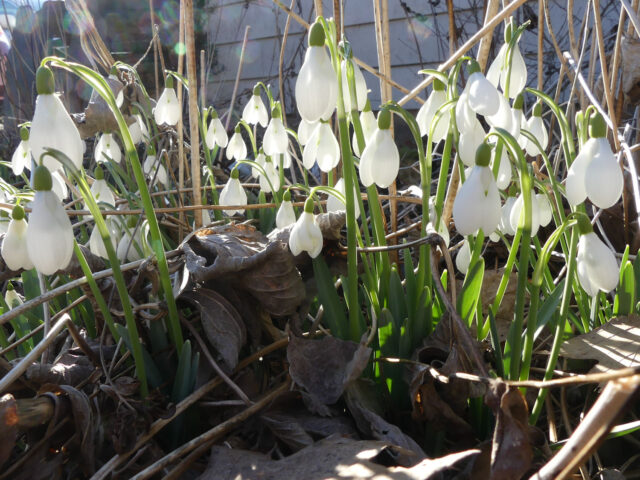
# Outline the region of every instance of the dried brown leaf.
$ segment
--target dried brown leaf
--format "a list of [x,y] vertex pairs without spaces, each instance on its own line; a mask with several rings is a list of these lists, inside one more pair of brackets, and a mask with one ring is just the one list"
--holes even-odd
[[17,406],[15,398],[10,394],[6,394],[0,398],[0,468],[8,460],[14,447],[17,436],[18,426],[18,421]]
[[246,340],[246,329],[242,320],[236,309],[223,297],[215,291],[205,288],[201,288],[194,291],[188,291],[181,294],[180,299],[190,302],[197,307],[201,315],[201,321],[207,338],[219,354],[223,369],[228,372],[233,371],[238,362],[239,353]]
[[362,374],[372,350],[364,345],[327,336],[320,339],[304,339],[291,335],[290,341],[287,348],[287,355],[291,377],[296,383],[302,386],[321,403],[328,405],[335,403],[340,397],[347,385]]
[[593,372],[605,372],[610,370],[636,366],[640,365],[640,316],[632,315],[626,317],[619,317],[585,334],[579,335],[564,342],[560,353],[565,357],[577,359],[590,359],[599,361],[592,369]]
[[274,461],[264,455],[249,451],[231,449],[219,446],[213,446],[207,470],[198,478],[202,480],[272,480],[293,479],[316,480],[340,479],[351,480],[423,480],[438,479],[448,472],[458,472],[468,469],[479,450],[470,450],[446,456],[439,459],[426,459],[411,468],[381,465],[378,461],[388,463],[394,459],[397,448],[386,442],[376,441],[359,441],[340,437],[336,435],[316,443],[290,456],[278,461]]

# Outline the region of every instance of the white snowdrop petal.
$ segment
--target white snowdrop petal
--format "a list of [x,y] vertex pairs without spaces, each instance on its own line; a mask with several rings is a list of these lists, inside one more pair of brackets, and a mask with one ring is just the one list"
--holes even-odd
[[[367,98],[367,87],[365,79],[358,65],[351,59],[350,61],[353,66],[356,91],[356,107],[358,111],[361,111],[365,106]],[[346,61],[344,58],[341,63],[342,86],[343,92],[343,98],[346,112],[351,112],[352,110],[351,98],[347,76],[347,68]]]
[[599,150],[599,146],[597,140],[592,138],[585,143],[571,165],[567,174],[565,189],[565,193],[569,204],[573,206],[583,202],[587,198],[587,193],[585,183],[586,172],[593,157]]
[[499,51],[489,68],[486,75],[487,80],[496,88],[499,86],[501,75],[503,69],[505,58],[506,53],[508,46],[507,44],[503,44],[499,50]]
[[[509,80],[509,88],[507,93],[510,98],[514,98],[523,90],[526,85],[527,77],[527,71],[525,62],[517,43],[512,51],[511,60],[511,74]],[[503,91],[506,91],[506,82],[509,70],[505,65],[500,78],[500,84]]]
[[295,212],[291,201],[284,200],[281,204],[276,215],[276,224],[277,228],[282,229],[296,222]]
[[172,125],[172,126],[177,124],[180,116],[180,108],[175,90],[172,88],[165,88],[157,102],[154,112],[154,117],[158,125],[165,124]]
[[297,77],[295,88],[295,95],[298,112],[302,118],[309,122],[314,122],[331,114],[336,107],[338,88],[336,75],[327,52],[323,46],[310,46],[305,53],[305,58]]
[[540,225],[544,227],[548,225],[551,221],[553,216],[552,207],[546,194],[537,194],[536,196],[538,213]]
[[[51,148],[59,150],[66,154],[77,168],[81,168],[83,156],[83,144],[76,126],[59,98],[53,94],[40,94],[36,99],[35,111],[31,125],[29,141],[34,158],[38,163],[46,148]],[[62,164],[47,154],[43,160],[43,164],[51,171],[62,169]]]
[[472,127],[461,130],[458,145],[458,152],[465,166],[471,167],[475,165],[475,157],[477,149],[484,140],[485,132],[479,121],[474,117],[471,122]]
[[30,270],[34,266],[28,254],[26,242],[27,223],[24,219],[18,220],[12,219],[9,223],[8,228],[2,243],[1,253],[6,265],[12,270],[16,271],[20,269]]
[[245,144],[240,133],[235,132],[232,136],[228,143],[226,151],[226,156],[228,160],[234,159],[237,160],[244,160],[247,156],[247,149]]
[[106,180],[102,179],[96,179],[90,189],[91,192],[98,203],[105,203],[115,207],[115,198]]
[[21,140],[17,147],[12,156],[11,164],[13,173],[17,176],[21,174],[25,168],[31,170],[31,158],[32,158],[30,146],[28,141]]
[[205,141],[209,149],[213,149],[217,145],[221,148],[226,148],[228,144],[228,137],[225,129],[222,123],[218,117],[211,119],[205,137]]
[[468,79],[469,86],[468,95],[468,104],[473,111],[484,116],[490,116],[496,114],[499,108],[500,96],[495,87],[479,72],[475,72]]
[[[227,183],[220,193],[219,200],[220,205],[228,206],[243,205],[247,205],[247,196],[239,180],[230,177]],[[229,216],[233,216],[237,213],[241,214],[245,213],[243,208],[238,210],[224,210],[224,213]]]
[[471,253],[470,246],[466,238],[465,238],[462,246],[458,252],[456,256],[455,262],[456,266],[461,273],[465,274],[467,273],[471,258]]
[[587,196],[591,202],[599,208],[605,209],[613,206],[620,198],[622,194],[623,184],[623,175],[615,157],[607,144],[606,149],[601,148],[598,154],[594,156],[587,168],[584,179],[586,192]]
[[319,131],[316,155],[316,160],[320,169],[324,172],[329,172],[338,165],[340,158],[340,148],[337,140],[329,125],[330,124],[322,123],[317,131]]
[[580,237],[578,248],[578,255],[579,263],[583,263],[586,267],[586,273],[589,279],[591,285],[605,292],[609,292],[617,286],[619,278],[619,267],[614,254],[597,236],[593,231]]
[[279,118],[272,118],[263,137],[263,149],[266,155],[273,156],[286,152],[288,145],[288,139],[287,134],[281,119]]

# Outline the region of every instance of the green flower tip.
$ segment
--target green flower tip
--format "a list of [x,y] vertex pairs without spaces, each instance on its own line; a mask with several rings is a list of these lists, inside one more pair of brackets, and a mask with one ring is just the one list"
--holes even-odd
[[371,104],[369,99],[367,99],[365,105],[363,109],[363,112],[368,112],[372,111]]
[[110,70],[110,75],[116,76],[117,78],[118,74],[118,70],[116,66],[114,65],[113,65]]
[[209,114],[212,120],[218,118],[218,114],[214,107],[210,107]]
[[324,29],[322,25],[318,20],[309,28],[308,43],[310,47],[320,47],[324,46],[325,40],[325,34]]
[[131,111],[131,115],[139,115],[140,113],[140,112],[137,106],[133,105],[130,110]]
[[537,102],[533,110],[533,116],[537,117],[541,117],[542,113],[542,106],[541,102]]
[[283,200],[286,201],[291,201],[291,194],[290,189],[287,189],[283,195]]
[[55,90],[55,83],[54,76],[52,70],[46,66],[42,66],[37,69],[36,76],[36,89],[38,95],[45,94],[53,94]]
[[577,126],[583,125],[584,119],[584,112],[581,110],[580,110],[576,112],[575,117],[575,122]]
[[95,169],[94,171],[94,175],[96,180],[103,180],[104,178],[104,172],[101,166],[99,164]]
[[[522,110],[523,108],[523,103],[524,101],[523,96],[522,94],[518,94],[518,95],[514,101],[513,106],[514,109]],[[534,116],[535,114],[535,107],[534,109]]]
[[23,220],[25,217],[25,213],[23,208],[19,205],[15,205],[12,211],[12,218],[15,220]]
[[29,130],[26,126],[22,126],[20,129],[19,134],[22,141],[28,141],[29,139]]
[[481,70],[479,64],[476,60],[472,59],[471,59],[468,64],[468,74],[470,75],[474,73],[482,71]]
[[43,165],[38,165],[35,169],[33,173],[33,186],[36,191],[50,191],[52,188],[52,179],[51,174],[47,168]]
[[13,291],[15,288],[11,282],[9,282],[7,286],[7,291]]
[[275,102],[274,106],[272,109],[271,114],[272,118],[282,118],[282,116],[280,102]]
[[268,155],[266,156],[265,157],[265,163],[272,163],[272,157]]
[[513,23],[512,18],[510,18],[505,29],[504,33],[504,37],[505,43],[509,43],[510,42],[513,35]]
[[305,202],[304,207],[304,211],[307,213],[313,213],[314,209],[314,203],[312,198],[310,196]]
[[339,50],[343,58],[347,59],[351,59],[353,56],[353,52],[349,41],[343,38],[344,39],[340,41],[339,46]]
[[591,116],[589,122],[589,133],[591,138],[597,138],[606,137],[607,127],[606,123],[603,117],[600,113],[596,111]]
[[237,168],[233,168],[230,174],[230,177],[234,179],[238,179],[239,177],[239,172]]
[[253,95],[256,96],[260,96],[260,88],[261,88],[259,84],[256,84],[253,88]]
[[169,88],[170,89],[174,87],[173,75],[167,75],[165,79],[165,88]]
[[443,91],[445,90],[445,86],[444,82],[437,78],[434,78],[433,85],[433,90],[436,91]]
[[383,109],[379,111],[378,118],[377,117],[378,128],[382,130],[387,130],[390,128],[391,122],[391,112],[387,109]]
[[8,212],[4,210],[0,210],[0,218],[7,219],[9,218],[9,214]]
[[580,235],[584,235],[593,232],[593,228],[591,223],[587,215],[583,214],[578,214],[577,217],[578,227]]
[[490,163],[492,151],[491,153],[491,147],[485,142],[483,142],[476,151],[475,161],[477,166],[487,167]]
[[129,216],[127,219],[127,228],[131,229],[136,227],[137,221],[137,217],[135,216]]
[[236,133],[241,133],[241,124],[239,123],[235,126],[234,131]]

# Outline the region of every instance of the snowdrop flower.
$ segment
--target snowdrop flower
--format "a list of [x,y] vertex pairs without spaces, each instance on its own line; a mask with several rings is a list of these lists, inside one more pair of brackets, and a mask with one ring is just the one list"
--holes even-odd
[[52,191],[58,198],[61,202],[68,197],[69,194],[67,186],[62,176],[62,170],[56,170],[51,173],[52,181]]
[[499,192],[492,172],[489,166],[491,155],[491,149],[488,144],[482,143],[478,149],[476,155],[476,163],[466,180],[460,188],[455,199],[453,209],[453,218],[458,232],[462,235],[473,235],[481,228],[486,235],[490,234],[497,228],[501,216]]
[[29,130],[24,125],[20,129],[20,136],[21,140],[12,156],[11,164],[14,175],[19,176],[25,168],[29,170],[31,169],[32,152],[29,143]]
[[460,135],[458,145],[458,153],[465,166],[471,167],[475,164],[475,160],[477,149],[484,141],[486,134],[480,122],[474,116],[470,123],[471,126],[460,130]]
[[24,210],[19,204],[13,208],[12,217],[2,243],[1,252],[3,258],[8,268],[15,271],[22,269],[29,270],[35,267],[28,254],[26,236],[28,225],[25,219],[25,214]]
[[[328,197],[326,206],[327,212],[333,212],[346,211],[346,203],[344,202],[338,197],[330,193]],[[342,194],[346,199],[346,191],[344,178],[340,178],[336,183],[333,188]],[[360,215],[359,205],[356,195],[360,193],[354,191],[354,199],[355,215],[358,219]]]
[[[499,84],[503,91],[511,98],[515,98],[523,90],[526,85],[527,79],[527,71],[525,62],[520,50],[517,42],[511,52],[511,66],[510,71],[507,64],[508,44],[511,36],[510,32],[505,31],[505,42],[502,46],[487,73],[487,78],[496,88]],[[507,92],[507,78],[509,85]]]
[[[521,224],[521,218],[524,214],[524,198],[522,192],[514,202],[510,215],[510,221],[512,229],[515,232]],[[536,235],[540,226],[540,221],[538,205],[538,200],[533,189],[531,191],[531,235],[532,237]]]
[[465,87],[457,100],[455,111],[455,115],[457,127],[460,132],[466,129],[473,128],[474,123],[477,119],[476,114],[471,108],[468,103],[468,90],[469,82]]
[[[499,95],[498,110],[494,115],[484,117],[488,124],[495,128],[500,128],[504,129],[517,139],[520,133],[520,125],[521,115],[513,109],[512,109],[507,100],[503,95]],[[520,102],[522,102],[522,97],[520,97]]]
[[71,223],[60,201],[52,191],[52,179],[49,170],[43,165],[39,165],[33,172],[35,194],[26,234],[26,240],[28,255],[38,272],[44,275],[49,275],[67,267],[73,255],[74,237]]
[[241,127],[239,123],[234,129],[234,133],[228,143],[226,151],[226,158],[229,160],[233,159],[237,160],[241,160],[246,159],[247,155],[247,149],[242,137],[241,132]]
[[399,168],[399,151],[391,135],[390,127],[391,117],[391,112],[385,109],[379,112],[377,121],[378,126],[366,146],[362,154],[359,171],[361,181],[366,188],[375,183],[381,188],[386,188],[394,182],[398,174]]
[[[225,129],[215,109],[211,109],[211,119],[205,137],[206,146],[211,150],[217,145],[221,148],[227,147],[228,143],[228,137]],[[238,131],[238,127],[236,127],[236,131]]]
[[[231,172],[231,173],[228,181],[221,191],[219,198],[219,204],[226,206],[247,205],[247,196],[239,180],[239,172],[235,167]],[[223,210],[226,215],[231,216],[244,213],[244,209],[237,210]]]
[[429,200],[429,218],[430,220],[427,226],[427,231],[433,231],[440,235],[443,239],[446,245],[448,246],[450,242],[450,235],[447,226],[444,221],[444,220],[441,216],[438,223],[438,227],[436,230],[435,225],[437,214],[435,206],[435,197],[431,196]]
[[[53,72],[47,67],[39,67],[36,74],[36,86],[38,94],[36,100],[35,111],[31,124],[30,137],[29,141],[34,159],[38,162],[47,148],[57,149],[67,155],[77,168],[82,167],[83,153],[83,143],[77,128],[61,101],[54,93],[54,79]],[[53,171],[62,169],[62,164],[50,156],[45,156],[42,161],[44,166]]]
[[265,162],[263,168],[266,174],[260,173],[259,178],[260,189],[265,193],[271,193],[280,189],[280,178],[277,170],[274,165],[270,156],[265,156]]
[[282,229],[297,222],[296,219],[295,214],[291,200],[291,192],[287,189],[288,190],[284,193],[283,200],[280,206],[276,215],[276,225],[278,229]]
[[[548,145],[549,139],[547,130],[541,117],[541,112],[542,106],[540,102],[537,102],[533,110],[533,115],[527,122],[525,127],[538,141],[544,152]],[[527,139],[525,146],[527,153],[532,156],[536,156],[542,154],[537,145],[533,142]]]
[[129,132],[133,143],[137,145],[142,142],[149,142],[150,140],[149,133],[145,122],[138,110],[137,107],[132,107],[132,115],[135,120],[132,124],[128,126]]
[[[89,239],[89,249],[93,254],[105,259],[108,259],[108,253],[103,239],[98,228],[94,226]],[[119,245],[118,239],[119,235],[119,229],[114,220],[110,217],[105,220],[113,247],[114,244]],[[117,255],[117,250],[114,246],[114,249]],[[120,260],[125,261],[124,257]]]
[[124,101],[123,90],[124,92],[124,87],[118,76],[118,72],[117,67],[113,66],[110,71],[107,79],[112,81],[108,83],[112,90],[117,86],[116,104],[119,109],[122,107]]
[[511,223],[511,213],[516,200],[516,196],[508,196],[506,199],[504,204],[501,209],[501,216],[500,221],[498,225],[498,230],[505,235],[515,235],[515,231]]
[[143,169],[144,173],[149,179],[153,179],[153,186],[159,183],[164,186],[168,186],[168,175],[166,170],[164,166],[157,158],[153,149],[150,149],[149,153],[146,158],[143,165]]
[[601,115],[597,113],[591,117],[589,128],[591,138],[585,143],[569,169],[566,182],[566,194],[569,204],[576,205],[582,202],[588,197],[591,202],[599,208],[604,209],[611,207],[618,201],[622,193],[623,183],[623,176],[615,156],[606,138],[606,125]]
[[124,230],[117,247],[116,252],[118,259],[122,262],[128,261],[131,262],[143,259],[144,247],[142,233],[142,225],[137,226],[137,220],[135,216],[130,216],[127,221],[127,226]]
[[470,75],[465,88],[468,96],[467,101],[470,108],[476,113],[485,116],[491,116],[497,114],[500,104],[500,95],[496,89],[484,76],[480,70],[479,64],[474,60],[472,60],[469,70]]
[[295,95],[298,112],[303,119],[309,122],[315,122],[329,117],[336,107],[338,90],[337,78],[330,59],[324,47],[325,37],[324,30],[320,22],[315,22],[309,30],[308,38],[309,46],[305,54],[305,58],[297,77],[295,88]]
[[455,263],[459,271],[463,274],[467,273],[471,258],[471,252],[469,243],[466,237],[463,241],[463,244],[456,256]]
[[353,110],[362,111],[366,104],[368,91],[365,79],[360,69],[350,56],[348,61],[352,66],[354,75],[356,95],[356,105],[352,105],[347,75],[347,60],[343,59],[341,63],[342,86],[344,106],[346,112],[350,112]]
[[538,219],[541,227],[547,226],[551,221],[553,216],[553,212],[552,207],[546,194],[542,193],[536,195],[536,207],[538,215]]
[[[266,156],[263,151],[262,147],[261,147],[258,154],[255,159],[255,163],[262,167],[263,167],[266,162]],[[251,173],[252,177],[257,178],[261,177],[261,172],[259,169],[252,165],[251,169]]]
[[[371,109],[371,106],[369,100],[367,100],[363,109],[360,114],[360,123],[362,128],[365,145],[369,143],[369,141],[377,127],[377,120]],[[353,150],[356,156],[360,157],[361,153],[357,140],[357,137],[354,131],[352,139]]]
[[[438,109],[447,101],[444,83],[438,79],[434,79],[433,86],[433,90],[427,101],[421,107],[417,114],[416,119],[420,129],[421,136],[428,135]],[[448,132],[450,120],[450,110],[448,109],[441,114],[435,125],[431,139],[432,143],[437,143],[445,138]]]
[[95,178],[90,190],[97,203],[105,203],[111,206],[116,206],[115,198],[108,184],[104,178],[104,173],[101,167],[98,165],[95,170],[94,174]]
[[253,90],[253,93],[250,99],[245,106],[242,113],[242,119],[247,123],[253,125],[260,124],[263,128],[267,126],[268,120],[268,112],[260,95],[260,86],[256,85]]
[[15,290],[13,284],[9,281],[5,295],[5,302],[9,308],[9,309],[13,309],[20,305],[24,303],[22,298]]
[[97,163],[106,162],[112,160],[117,163],[120,163],[122,155],[121,151],[118,145],[115,141],[112,134],[108,133],[103,133],[100,137],[96,145],[94,153],[94,157]]
[[321,230],[317,223],[315,215],[313,213],[313,202],[312,198],[308,198],[305,203],[304,210],[300,217],[291,230],[289,240],[289,246],[293,255],[296,256],[305,251],[313,258],[317,257],[321,252],[323,245],[323,239]]
[[303,165],[308,170],[312,169],[317,160],[319,168],[324,172],[328,172],[335,168],[339,162],[340,158],[340,148],[338,143],[328,122],[320,121],[318,126],[305,146],[303,152]]
[[301,146],[305,146],[308,142],[312,135],[315,129],[318,125],[318,122],[314,122],[312,123],[305,120],[302,118],[298,127],[298,140]]
[[178,101],[176,93],[173,87],[173,76],[167,75],[165,82],[165,88],[157,102],[154,112],[154,117],[157,124],[160,125],[164,123],[173,126],[177,124],[181,114],[181,110]]
[[577,262],[577,270],[579,282],[588,295],[592,296],[596,295],[599,291],[609,292],[617,286],[619,279],[619,267],[614,254],[597,236],[594,232],[588,219],[586,216],[580,216],[578,225],[581,235],[578,243]]
[[283,124],[280,104],[278,101],[272,111],[272,117],[264,134],[262,146],[266,155],[271,156],[285,153],[288,146],[288,136]]
[[[501,154],[497,177],[496,178],[496,183],[499,190],[503,190],[508,187],[511,182],[512,176],[512,169],[511,165],[507,151],[506,146],[503,146]],[[493,170],[494,159],[492,156],[492,160],[490,165]]]

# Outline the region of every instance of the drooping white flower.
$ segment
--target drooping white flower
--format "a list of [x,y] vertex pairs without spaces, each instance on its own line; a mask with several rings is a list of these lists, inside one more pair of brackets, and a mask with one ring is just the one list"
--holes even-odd
[[[503,147],[501,154],[499,167],[498,168],[498,173],[496,179],[496,183],[499,190],[503,190],[508,187],[511,182],[512,176],[512,169],[508,154],[507,155],[506,147]],[[490,165],[493,170],[494,159],[492,158]]]
[[369,187],[374,183],[381,188],[386,188],[394,182],[399,172],[399,151],[391,135],[390,126],[391,115],[388,110],[382,109],[378,116],[378,127],[368,142],[362,154],[359,171],[361,181],[365,187]]
[[[364,109],[367,99],[367,93],[368,91],[365,79],[359,67],[352,58],[349,61],[353,67],[356,92],[356,104],[355,106],[358,111],[362,111]],[[344,106],[346,112],[351,112],[353,108],[351,98],[347,76],[347,60],[343,59],[341,63],[342,86]]]
[[483,143],[486,133],[480,122],[474,116],[470,123],[470,126],[460,129],[460,133],[458,145],[458,153],[465,166],[472,167],[475,163],[476,152],[479,146]]
[[[532,117],[527,122],[525,127],[538,141],[543,150],[546,150],[549,140],[548,133],[541,116],[541,104],[539,101],[534,108]],[[542,154],[537,145],[533,142],[527,139],[525,146],[527,153],[532,156],[536,156]]]
[[128,126],[129,131],[132,141],[136,145],[143,142],[149,142],[150,140],[149,133],[145,121],[139,113],[137,108],[133,106],[132,111],[132,115],[135,120],[132,124]]
[[[418,112],[416,119],[420,129],[421,136],[428,135],[438,109],[447,101],[444,83],[438,79],[434,79],[432,92],[425,103],[421,107]],[[437,143],[445,138],[448,132],[450,120],[450,110],[447,110],[441,114],[433,128],[433,135],[430,141]]]
[[456,124],[460,132],[466,129],[472,128],[475,120],[477,120],[476,114],[469,105],[468,100],[468,90],[469,84],[468,82],[457,100],[455,111]]
[[52,181],[50,172],[45,166],[41,165],[34,170],[34,187],[36,191],[33,202],[31,203],[32,211],[30,215],[26,236],[26,240],[28,255],[37,270],[44,275],[49,275],[67,267],[73,254],[74,238],[71,222],[60,201],[52,191]]
[[95,199],[99,203],[105,203],[115,208],[115,198],[108,184],[104,178],[104,173],[101,167],[97,166],[94,173],[95,179],[90,190]]
[[606,138],[606,125],[600,114],[595,114],[590,121],[590,132],[592,137],[585,143],[569,169],[566,182],[566,194],[569,204],[576,205],[582,202],[588,197],[593,204],[602,209],[608,208],[614,205],[621,197],[623,185],[623,176],[616,158]]
[[492,171],[488,166],[491,158],[491,148],[484,142],[478,149],[476,156],[476,163],[466,180],[460,188],[455,199],[453,209],[453,218],[458,232],[464,236],[474,234],[481,228],[486,235],[490,234],[497,228],[501,216],[499,192]]
[[281,229],[293,224],[296,222],[295,212],[291,200],[291,194],[288,189],[284,194],[282,203],[281,204],[276,215],[276,224],[277,228]]
[[7,288],[4,299],[9,309],[13,309],[20,305],[24,303],[23,299],[15,290],[13,284],[9,281]]
[[[89,249],[93,254],[105,259],[108,259],[108,253],[103,239],[97,227],[94,227],[89,239]],[[112,245],[119,245],[118,236],[119,238],[119,230],[114,220],[110,217],[105,220],[107,227],[109,230],[110,240]],[[113,247],[116,252],[117,255],[117,248]],[[124,261],[125,257],[120,260]],[[131,249],[136,248],[132,246]],[[125,248],[124,244],[122,248]],[[125,254],[121,252],[123,256]]]
[[429,197],[429,222],[427,226],[427,232],[434,231],[440,235],[443,239],[446,245],[448,246],[450,242],[450,236],[449,231],[446,224],[441,216],[438,222],[438,228],[435,228],[435,224],[437,215],[435,203],[437,202],[434,196]]
[[[377,120],[371,109],[371,105],[368,99],[364,108],[361,112],[359,117],[365,143],[366,146],[377,128]],[[357,141],[357,137],[354,131],[352,141],[353,150],[356,156],[360,158],[361,152]]]
[[241,127],[238,123],[235,128],[234,133],[228,143],[226,150],[226,158],[229,160],[233,159],[237,160],[241,160],[246,159],[247,155],[247,149],[241,134]]
[[[239,174],[238,170],[234,168],[231,173],[228,181],[221,191],[219,198],[219,204],[225,206],[236,206],[247,205],[247,196],[239,180]],[[245,210],[243,209],[239,209],[237,210],[224,210],[224,213],[229,216],[235,215],[236,213],[243,214]]]
[[546,194],[542,193],[536,195],[536,203],[538,215],[538,219],[541,227],[547,226],[551,221],[553,217],[553,212],[552,207]]
[[[522,192],[517,198],[512,207],[510,217],[510,221],[512,229],[515,232],[522,221],[520,216],[524,215],[524,198]],[[532,188],[531,193],[531,236],[535,236],[537,233],[540,226],[540,221],[538,204],[538,200],[534,191]]]
[[302,118],[298,127],[298,140],[300,145],[304,146],[307,144],[319,122],[310,123],[303,119]]
[[221,148],[227,147],[228,143],[228,137],[225,128],[220,120],[216,111],[212,109],[211,118],[205,137],[205,142],[210,150],[214,148],[217,144]]
[[[256,163],[263,168],[266,161],[266,156],[262,148],[260,148],[259,152],[255,159],[255,163]],[[251,173],[252,177],[257,178],[259,178],[261,174],[260,170],[254,166],[252,166],[251,169]]]
[[116,142],[111,133],[102,133],[95,147],[94,157],[97,163],[106,162],[112,160],[117,163],[120,163],[122,155],[119,145]]
[[578,279],[583,289],[591,296],[597,295],[598,291],[609,292],[617,286],[619,279],[619,267],[617,261],[613,252],[599,239],[592,230],[581,235],[578,243],[577,264]]
[[21,174],[25,168],[29,170],[31,169],[32,154],[30,145],[29,144],[29,131],[24,125],[20,130],[20,134],[21,140],[12,156],[11,164],[13,173],[17,176]]
[[268,112],[260,95],[260,86],[256,85],[253,90],[253,94],[245,106],[242,113],[242,119],[249,124],[254,125],[260,124],[263,128],[267,126],[268,120]]
[[480,71],[479,65],[473,60],[470,69],[470,75],[465,88],[467,95],[467,101],[470,108],[476,113],[485,116],[495,115],[498,111],[500,104],[499,94],[495,87],[488,81]]
[[[515,98],[525,88],[527,80],[527,68],[523,57],[519,48],[519,44],[517,42],[513,48],[511,54],[511,68],[509,73],[508,65],[506,65],[506,51],[505,54],[505,64],[503,67],[500,77],[500,85],[503,91],[505,91],[510,98]],[[507,89],[507,79],[509,83],[509,85]]]
[[33,263],[29,257],[26,240],[26,236],[28,225],[25,219],[24,209],[17,204],[13,209],[11,222],[10,220],[7,232],[4,237],[2,244],[1,251],[2,256],[8,268],[15,271],[20,269],[29,270],[34,267]]
[[272,193],[272,191],[278,191],[280,188],[280,177],[278,172],[270,156],[265,156],[265,162],[263,168],[266,174],[260,173],[259,178],[260,189],[266,193]]
[[55,195],[62,201],[67,198],[69,194],[68,190],[67,185],[63,177],[63,174],[61,170],[56,170],[51,173],[52,181],[52,190]]
[[501,216],[500,221],[498,225],[498,230],[505,235],[515,235],[515,231],[511,224],[511,213],[516,200],[516,196],[508,196],[505,201],[501,209]]
[[154,154],[149,154],[146,158],[143,165],[143,170],[145,174],[148,178],[153,179],[153,186],[159,183],[164,186],[168,186],[168,175],[166,170],[164,166],[157,158]]
[[471,260],[471,252],[469,243],[467,239],[465,238],[461,247],[456,256],[455,262],[456,266],[461,273],[466,274]]
[[[327,205],[326,203],[327,212],[331,212],[346,211],[346,204],[339,198],[337,196],[330,193],[327,199]],[[339,191],[346,199],[346,191],[344,178],[340,178],[336,183],[333,188]],[[360,193],[354,191],[354,201],[355,215],[358,219],[360,215],[359,204],[356,196]]]
[[321,119],[327,119],[332,113],[336,107],[338,91],[337,76],[324,46],[325,36],[322,25],[317,22],[310,27],[308,39],[309,46],[305,54],[305,58],[297,77],[295,88],[295,95],[298,112],[303,119],[309,122],[315,122]]
[[[54,81],[53,72],[47,67],[39,67],[36,74],[36,84],[38,95],[36,99],[35,111],[31,124],[30,137],[29,141],[34,159],[38,162],[47,147],[64,152],[78,169],[82,166],[83,154],[83,143],[77,128],[61,101],[54,93]],[[49,155],[45,155],[42,159],[44,166],[53,171],[62,169],[62,164]]]
[[286,153],[288,145],[288,136],[285,128],[283,124],[279,102],[273,109],[271,119],[264,134],[262,146],[266,155],[273,156]]
[[180,105],[178,101],[176,93],[173,87],[173,78],[169,75],[167,75],[165,83],[165,87],[153,111],[155,120],[158,125],[166,124],[169,125],[174,126],[178,123],[181,113]]
[[503,95],[498,95],[498,110],[494,115],[486,116],[485,119],[492,127],[505,129],[507,131],[516,138],[520,135],[520,123],[521,115],[512,109],[507,100]]
[[304,148],[303,153],[303,164],[306,169],[310,170],[317,161],[319,167],[323,172],[328,172],[335,168],[339,162],[340,156],[340,148],[338,143],[329,124],[326,122],[321,121]]
[[313,213],[313,201],[310,197],[305,203],[304,210],[299,218],[291,230],[289,240],[289,247],[293,255],[296,256],[305,251],[313,258],[317,257],[321,252],[323,245],[323,239],[321,230],[317,223],[315,215]]

